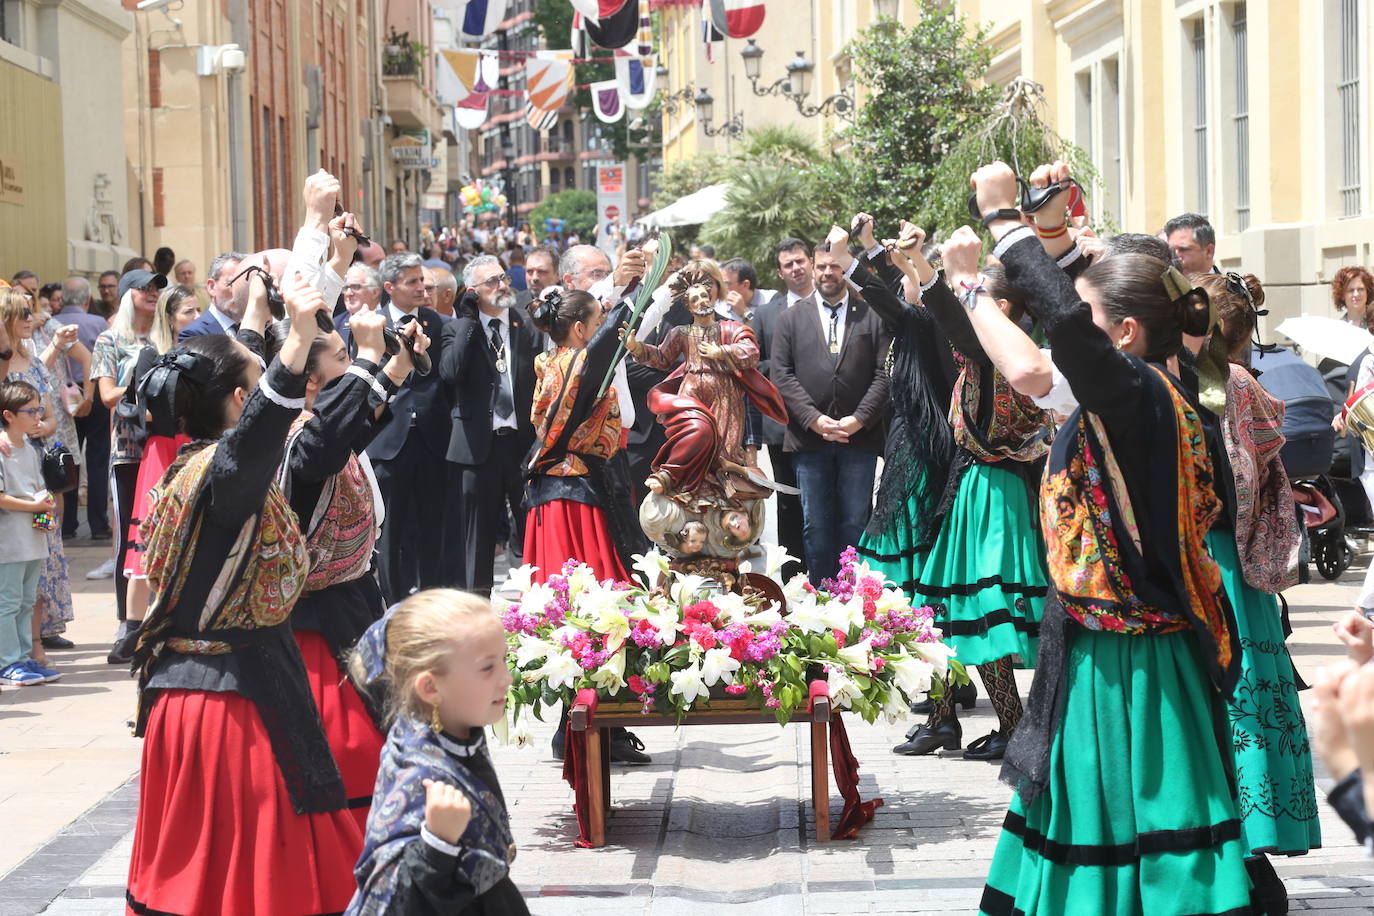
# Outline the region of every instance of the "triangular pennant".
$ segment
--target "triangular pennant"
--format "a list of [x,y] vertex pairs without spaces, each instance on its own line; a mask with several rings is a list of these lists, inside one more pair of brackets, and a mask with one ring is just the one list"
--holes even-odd
[[485,91],[473,92],[455,106],[454,111],[455,120],[459,126],[469,131],[478,129],[486,122],[488,115],[488,101],[489,93]]
[[505,19],[508,0],[468,0],[461,29],[464,35],[475,38],[481,38],[496,30],[497,26]]
[[593,43],[602,48],[610,49],[623,48],[634,40],[639,27],[639,6],[637,2],[626,2],[617,12],[596,22],[583,18],[583,28]]
[[557,111],[540,109],[527,102],[526,113],[526,120],[534,130],[544,132],[554,127],[557,121]]
[[588,87],[592,99],[594,112],[600,121],[607,123],[611,123],[619,120],[623,117],[625,109],[622,103],[617,79],[591,83]]
[[571,0],[572,6],[588,21],[596,21],[612,16],[631,0]]
[[556,111],[564,102],[571,89],[573,74],[572,61],[564,59],[551,59],[546,56],[526,59],[526,89],[529,102],[536,108]]
[[437,59],[436,76],[436,91],[441,103],[450,104],[459,102],[472,92],[478,83],[483,56],[481,52],[476,50],[451,50],[443,49]]
[[[763,24],[766,10],[764,0],[712,0],[713,13],[718,2],[723,4],[724,21],[722,30],[730,38],[746,38],[755,34]],[[723,24],[717,22],[718,27]]]
[[647,107],[654,97],[656,80],[655,57],[651,55],[643,60],[637,57],[622,57],[618,55],[614,62],[617,82],[623,104],[628,108],[639,109]]

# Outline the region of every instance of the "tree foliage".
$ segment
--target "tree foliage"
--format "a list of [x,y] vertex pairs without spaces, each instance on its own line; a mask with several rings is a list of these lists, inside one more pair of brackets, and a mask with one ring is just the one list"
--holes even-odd
[[[999,94],[996,87],[983,84],[990,60],[985,27],[973,28],[969,20],[939,0],[922,0],[919,21],[909,29],[890,19],[878,21],[859,34],[847,47],[856,80],[868,93],[851,126],[840,132],[840,138],[848,143],[845,174],[853,208],[873,213],[878,227],[895,227],[899,219],[922,213],[940,160],[970,130],[993,112]],[[931,225],[927,230],[956,228]]]
[[564,219],[566,230],[577,235],[585,241],[590,241],[594,236],[597,220],[596,192],[588,190],[569,189],[547,196],[530,212],[530,220],[536,234],[541,233],[546,218]]
[[758,160],[750,160],[751,164],[732,175],[725,208],[714,216],[700,230],[700,240],[715,246],[720,258],[740,257],[754,264],[763,285],[774,285],[774,246],[785,237],[799,237],[810,244],[822,238],[834,219],[835,200],[827,201],[824,188],[818,174],[787,164],[767,164]]

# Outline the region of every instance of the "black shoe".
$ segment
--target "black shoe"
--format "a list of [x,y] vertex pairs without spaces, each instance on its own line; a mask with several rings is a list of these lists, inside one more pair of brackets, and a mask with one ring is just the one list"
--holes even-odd
[[651,757],[643,752],[644,746],[641,740],[624,728],[620,727],[611,730],[610,739],[610,761],[630,765],[646,765],[652,762]]
[[128,665],[132,663],[134,652],[142,625],[142,621],[128,623],[123,636],[117,639],[107,657],[107,663],[114,665]]
[[893,752],[900,755],[913,756],[928,755],[940,750],[958,750],[962,743],[962,729],[957,720],[933,727],[923,724],[917,727],[907,741],[894,747]]
[[1285,887],[1266,856],[1260,855],[1246,858],[1245,863],[1253,885],[1252,900],[1262,908],[1261,912],[1270,916],[1285,916],[1289,911],[1289,903]]
[[41,644],[44,649],[51,650],[65,650],[75,648],[75,644],[71,641],[61,636],[49,636],[41,638]]
[[568,722],[564,717],[552,738],[551,747],[552,756],[557,760],[562,761],[565,755],[565,749],[566,733]]
[[[955,690],[955,703],[966,710],[974,708],[976,704],[977,692],[976,685],[971,681],[967,684],[958,686]],[[927,699],[910,705],[911,712],[916,715],[928,715],[934,711],[934,701],[927,696]]]
[[1009,740],[998,731],[994,731],[970,743],[963,755],[965,759],[988,761],[1001,760],[1004,756]]

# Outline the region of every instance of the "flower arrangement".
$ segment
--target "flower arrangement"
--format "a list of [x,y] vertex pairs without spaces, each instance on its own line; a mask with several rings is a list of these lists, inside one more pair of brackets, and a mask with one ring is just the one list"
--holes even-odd
[[[655,710],[675,715],[679,721],[700,704],[710,703],[713,687],[729,696],[746,698],[784,724],[808,696],[810,680],[825,679],[835,707],[854,711],[871,724],[881,714],[892,720],[906,716],[910,702],[929,692],[940,697],[950,668],[957,684],[968,678],[942,640],[929,607],[913,608],[906,596],[860,562],[852,548],[843,553],[840,573],[817,590],[800,574],[783,587],[787,606],[712,589],[704,578],[670,570],[668,558],[655,550],[634,559],[638,582],[598,581],[590,568],[571,559],[544,584],[533,584],[533,566],[512,570],[503,591],[520,595],[514,603],[497,600],[510,647],[509,661],[516,676],[508,708],[515,723],[526,708],[539,717],[542,707],[571,702],[578,689],[591,688],[622,701],[638,701],[645,714]],[[790,557],[774,546],[768,550],[766,574],[772,578]]]

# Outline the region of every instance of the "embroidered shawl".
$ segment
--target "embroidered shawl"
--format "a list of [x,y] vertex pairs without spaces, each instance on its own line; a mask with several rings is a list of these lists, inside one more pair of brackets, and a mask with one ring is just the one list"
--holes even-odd
[[410,716],[402,714],[392,726],[383,749],[362,854],[354,872],[359,887],[347,911],[348,916],[382,916],[389,913],[391,902],[398,889],[399,865],[407,844],[424,841],[419,834],[424,821],[426,795],[423,782],[426,778],[458,787],[471,802],[472,818],[460,840],[455,870],[470,886],[470,897],[452,900],[452,912],[457,913],[508,875],[514,845],[507,812],[499,795],[467,768],[453,751],[487,755],[484,739],[469,745],[458,745]]
[[1281,431],[1285,404],[1271,395],[1242,367],[1231,365],[1227,388],[1227,407],[1223,425],[1223,436],[1235,483],[1235,538],[1244,578],[1251,587],[1274,594],[1297,583],[1297,570],[1301,540],[1289,478],[1278,456],[1285,441]]
[[1047,544],[1049,572],[1067,613],[1087,629],[1133,634],[1173,632],[1192,626],[1199,633],[1205,652],[1212,653],[1223,682],[1230,681],[1235,650],[1232,610],[1223,588],[1220,571],[1206,549],[1204,538],[1220,511],[1204,430],[1196,409],[1157,367],[1153,367],[1172,399],[1176,435],[1175,456],[1178,554],[1166,561],[1179,575],[1187,601],[1177,608],[1151,606],[1138,597],[1128,568],[1141,569],[1141,536],[1131,498],[1101,422],[1081,409],[1060,432],[1067,445],[1056,449],[1041,486],[1042,525]]
[[[990,463],[1006,460],[1029,462],[1039,459],[1049,451],[1049,445],[1043,433],[1047,426],[1046,413],[1028,397],[1015,391],[1003,375],[994,368],[981,366],[956,353],[956,361],[961,364],[951,401],[949,417],[956,444],[972,453],[979,462]],[[990,415],[985,417],[980,416],[984,384],[990,381]]]
[[[311,567],[304,591],[318,591],[335,584],[358,579],[369,570],[376,539],[376,514],[371,485],[356,454],[350,454],[344,469],[322,482],[322,489],[306,530],[306,542]],[[284,459],[277,479],[286,498],[290,500],[290,483],[289,456],[307,422],[314,417],[309,411],[302,413],[294,422],[287,440]]]
[[[539,448],[538,458],[542,458],[564,432],[583,380],[586,351],[560,346],[554,350],[539,354],[535,360],[537,388],[532,410],[532,422],[541,431],[552,410],[553,416]],[[592,409],[590,416],[573,433],[562,460],[547,469],[534,462],[540,473],[555,476],[585,476],[588,472],[586,464],[579,455],[607,459],[614,455],[620,446],[621,423],[616,390],[610,386]]]

